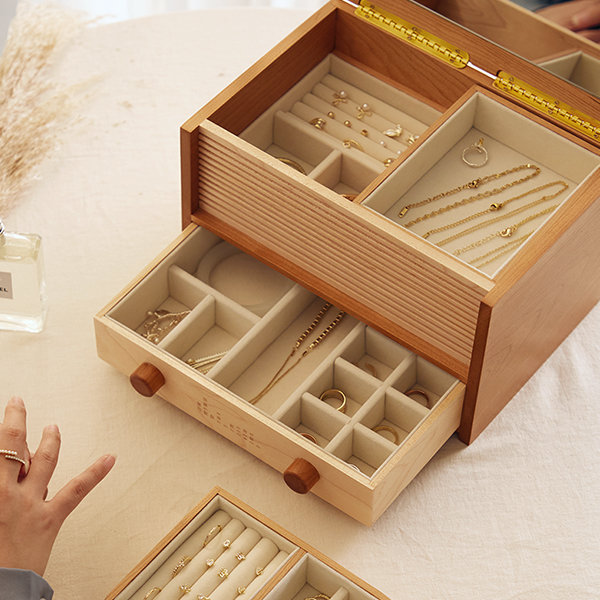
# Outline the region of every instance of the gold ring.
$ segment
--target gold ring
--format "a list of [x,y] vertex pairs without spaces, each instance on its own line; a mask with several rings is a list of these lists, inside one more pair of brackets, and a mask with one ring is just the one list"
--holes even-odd
[[386,431],[392,434],[394,438],[394,443],[397,445],[399,442],[399,438],[398,434],[394,428],[390,427],[391,426],[381,425],[374,428],[373,429],[374,432]]
[[312,119],[309,123],[318,129],[323,130],[326,124],[326,122],[323,118],[319,117],[315,117],[317,118]]
[[259,576],[263,574],[264,568],[258,567],[257,567],[255,571],[256,576]]
[[305,438],[314,443],[318,445],[318,442],[314,436],[309,433],[303,432],[301,432],[300,435]]
[[149,600],[152,598],[156,597],[156,595],[162,591],[161,588],[157,587],[153,587],[143,598],[142,600]]
[[239,586],[237,589],[238,596],[239,595],[241,595],[245,593],[246,589],[246,587],[244,586]]
[[305,600],[330,600],[330,596],[321,593],[317,594],[317,595],[305,598]]
[[[480,138],[478,142],[470,145],[462,151],[462,159],[467,165],[471,167],[478,168],[484,166],[488,161],[488,154],[487,150],[483,146],[484,139]],[[479,157],[478,162],[474,162],[466,157],[470,155],[474,158],[475,156]]]
[[205,565],[206,563],[207,568],[209,568],[213,567],[215,563],[215,559],[213,558],[211,558],[207,560],[206,561]]
[[240,552],[239,551],[236,555],[236,559],[241,562],[242,561],[246,559],[246,557],[244,553]]
[[293,168],[298,171],[304,175],[306,175],[307,174],[304,168],[297,162],[291,159],[283,157],[276,157],[279,161]]
[[184,556],[176,565],[173,569],[172,572],[171,578],[174,578],[192,559],[192,558],[188,556]]
[[328,399],[334,399],[339,400],[341,403],[341,405],[335,409],[344,414],[346,411],[347,398],[343,391],[335,388],[331,388],[323,392],[319,397],[320,400],[324,401]]
[[363,147],[359,143],[352,139],[346,139],[342,141],[344,148],[355,148],[359,150],[364,152],[364,151]]
[[230,539],[226,539],[223,543],[223,547],[227,550],[231,547],[231,541]]
[[211,528],[211,529],[207,535],[202,545],[202,548],[206,547],[206,546],[215,536],[217,534],[222,531],[222,526],[219,524]]
[[3,455],[5,459],[15,461],[20,463],[27,468],[27,462],[23,459],[19,457],[17,451],[4,449],[0,449],[0,455]]
[[180,599],[184,597],[184,596],[188,594],[192,591],[192,587],[188,585],[181,585],[180,584],[179,589],[182,593],[180,597]]
[[229,576],[229,572],[226,568],[222,568],[218,573],[218,575],[221,579],[225,579]]
[[412,395],[419,395],[425,398],[426,402],[426,407],[430,409],[430,399],[428,395],[425,391],[419,389],[411,388],[411,389],[403,393],[405,394],[405,395],[410,397]]

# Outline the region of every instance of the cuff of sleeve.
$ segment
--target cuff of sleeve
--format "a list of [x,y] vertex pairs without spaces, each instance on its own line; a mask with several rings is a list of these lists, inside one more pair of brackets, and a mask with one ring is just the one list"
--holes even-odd
[[52,600],[53,594],[53,590],[45,580],[34,572],[28,570],[0,568],[0,590],[2,590],[2,600]]

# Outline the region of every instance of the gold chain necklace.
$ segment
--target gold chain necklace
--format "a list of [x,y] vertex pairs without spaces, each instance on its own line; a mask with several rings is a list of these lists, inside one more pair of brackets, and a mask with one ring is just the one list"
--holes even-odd
[[531,173],[523,177],[486,192],[481,192],[435,210],[415,219],[409,223],[403,224],[406,227],[410,227],[422,221],[448,211],[452,209],[475,201],[484,198],[498,194],[511,187],[527,181],[540,174],[541,168],[531,164],[524,164],[498,173],[475,179],[448,191],[439,193],[424,200],[409,204],[403,207],[398,214],[399,218],[405,216],[409,209],[425,205],[467,189],[476,189],[490,182],[510,174],[531,168]]
[[510,212],[488,220],[484,222],[463,230],[436,243],[440,247],[457,239],[480,229],[514,216],[556,197],[565,190],[563,188],[557,192],[545,196],[528,204],[513,210]]
[[529,216],[517,223],[509,226],[501,230],[491,234],[483,238],[464,247],[454,251],[453,253],[456,257],[497,237],[511,237],[517,230],[520,226],[537,218],[553,211],[559,206],[556,204],[539,212]]
[[346,313],[343,311],[339,311],[335,318],[325,328],[308,346],[297,359],[286,370],[285,368],[289,362],[309,336],[319,324],[332,305],[326,302],[319,311],[311,323],[298,338],[294,344],[289,354],[268,383],[252,398],[247,402],[254,404],[259,400],[267,393],[283,378],[294,368],[329,335],[342,320]]
[[534,232],[530,232],[514,240],[508,242],[499,247],[469,261],[474,266],[480,268],[492,262],[501,256],[511,251],[516,246],[518,246],[528,239]]
[[[512,201],[518,200],[556,185],[561,185],[562,189],[551,195],[545,196],[539,202],[554,198],[568,188],[568,184],[563,181],[555,181],[537,187],[501,202],[492,203],[488,208],[482,211],[478,212],[456,221],[430,230],[421,236],[426,239],[433,234],[448,230],[480,217],[491,212],[497,212]],[[530,204],[528,207],[534,206],[536,204]]]

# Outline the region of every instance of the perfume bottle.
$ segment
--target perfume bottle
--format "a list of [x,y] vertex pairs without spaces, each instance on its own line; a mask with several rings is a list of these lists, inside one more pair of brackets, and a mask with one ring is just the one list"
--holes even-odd
[[41,248],[41,237],[34,234],[19,234],[6,231],[0,219],[0,329],[34,332],[40,332],[44,325],[46,313],[46,301],[44,275]]

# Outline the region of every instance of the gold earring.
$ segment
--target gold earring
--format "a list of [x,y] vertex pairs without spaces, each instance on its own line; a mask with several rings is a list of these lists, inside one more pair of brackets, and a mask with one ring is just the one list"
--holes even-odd
[[359,143],[352,139],[346,139],[342,141],[344,148],[355,148],[361,151],[364,151],[362,146]]
[[365,103],[361,105],[356,107],[358,112],[357,117],[357,119],[361,120],[366,116],[372,116],[373,113],[371,108],[369,104]]
[[310,123],[312,125],[318,129],[323,130],[327,122],[323,119],[319,117],[318,117],[311,120]]
[[342,103],[347,103],[347,92],[343,90],[338,91],[340,92],[335,92],[333,95],[334,99],[332,102],[333,106],[337,106]]
[[349,128],[353,127],[352,126],[352,124],[349,120],[345,120],[344,123],[345,126]]

